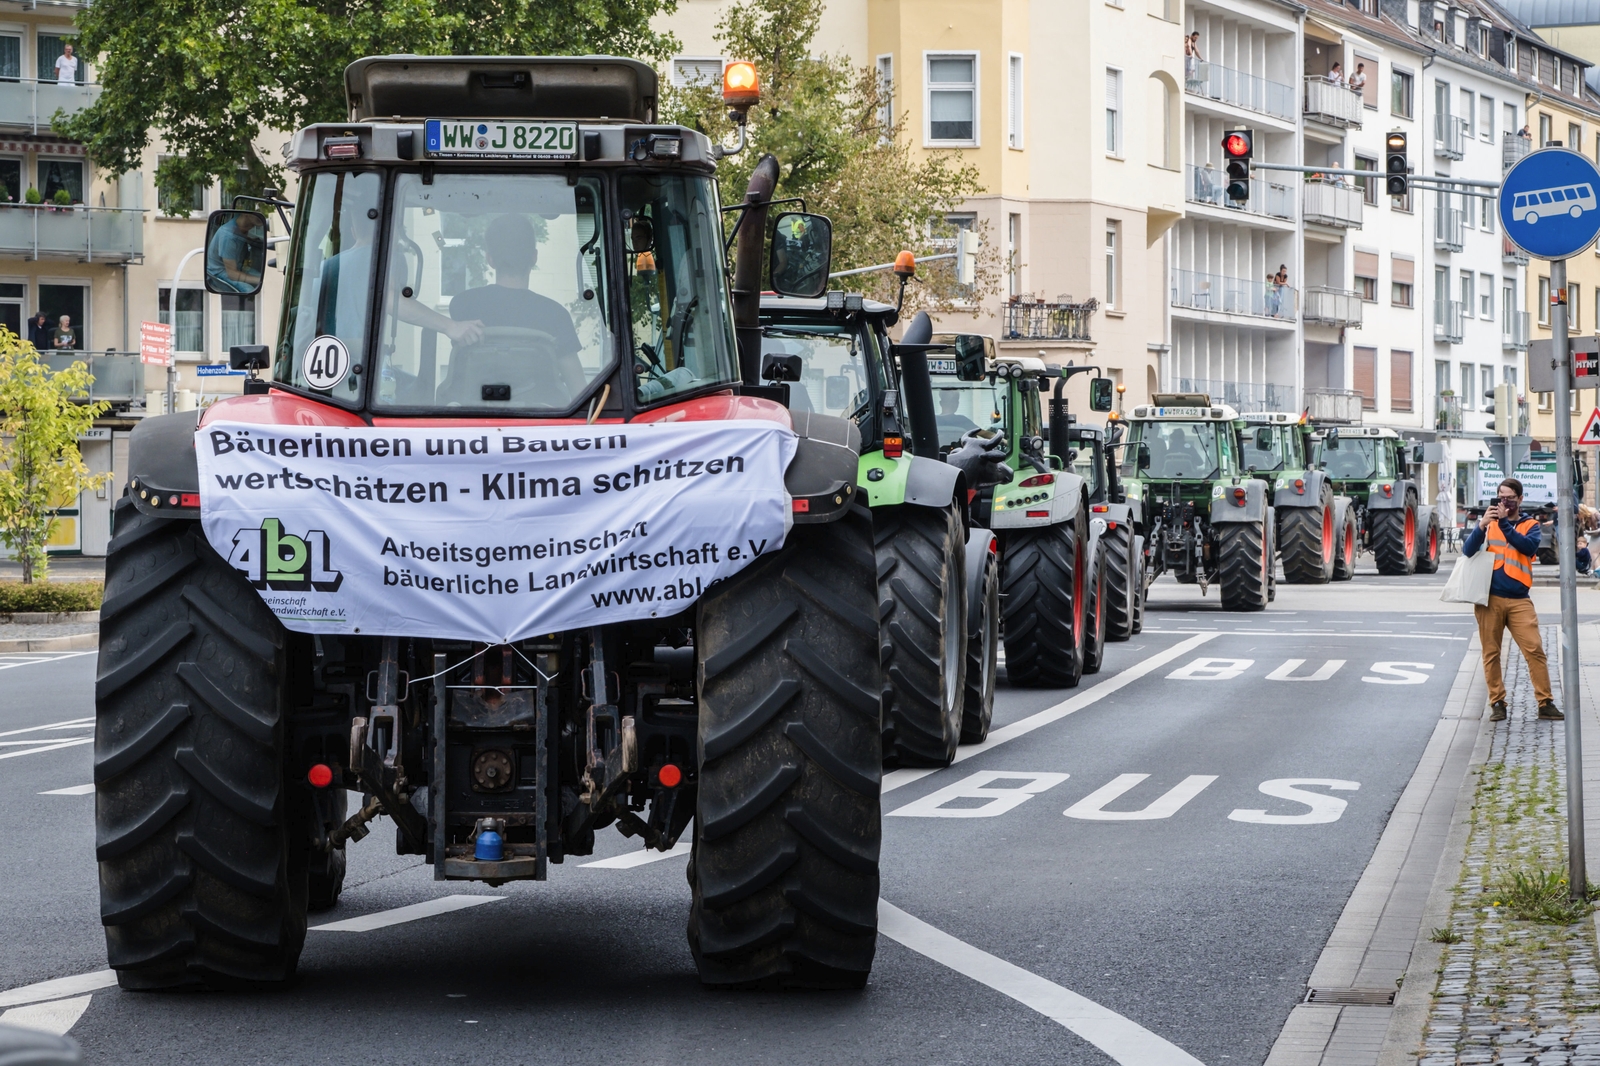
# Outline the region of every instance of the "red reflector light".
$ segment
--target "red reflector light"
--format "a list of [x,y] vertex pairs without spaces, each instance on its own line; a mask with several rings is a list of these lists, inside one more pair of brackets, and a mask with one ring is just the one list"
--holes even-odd
[[322,762],[314,765],[308,770],[307,779],[312,786],[318,788],[326,788],[332,783],[333,775],[332,768]]
[[795,498],[792,502],[792,506],[793,512],[800,513],[807,513],[810,509],[810,500],[802,498]]
[[682,772],[676,765],[668,763],[662,766],[659,770],[657,776],[660,784],[669,788],[674,788],[682,782]]
[[1092,505],[1090,510],[1094,513],[1103,513],[1108,512],[1108,505]]
[[1025,479],[1019,484],[1019,488],[1030,488],[1054,484],[1055,477],[1051,473],[1034,475]]
[[1303,494],[1305,483],[1303,479],[1295,479],[1294,485],[1297,493]]
[[1393,487],[1391,484],[1385,484],[1381,487],[1386,497],[1392,497]]
[[1107,526],[1108,530],[1113,530],[1117,529],[1118,525],[1117,521],[1108,521]]
[[883,452],[886,457],[891,458],[898,458],[902,456],[903,452],[903,437],[897,436],[885,436],[883,443]]
[[1232,489],[1233,500],[1236,506],[1244,506],[1246,501],[1247,494],[1247,490],[1242,487]]
[[1026,513],[1026,517],[1031,518],[1047,518],[1051,515],[1049,510],[1028,510]]
[[200,496],[196,493],[185,493],[180,495],[179,505],[183,507],[198,508],[200,505]]

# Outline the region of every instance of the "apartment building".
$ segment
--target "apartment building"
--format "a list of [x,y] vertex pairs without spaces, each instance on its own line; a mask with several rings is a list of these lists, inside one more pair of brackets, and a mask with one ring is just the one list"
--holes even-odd
[[[1137,403],[1158,387],[1159,358],[1169,349],[1166,234],[1185,211],[1182,161],[1183,49],[1178,0],[1125,0],[1082,5],[1041,5],[1009,0],[975,3],[958,0],[843,0],[824,9],[818,49],[844,52],[880,74],[915,152],[953,152],[978,168],[985,191],[950,218],[955,225],[980,227],[1005,253],[1004,291],[942,321],[944,328],[993,334],[1001,351],[1098,364],[1126,387],[1125,403]],[[725,0],[683,0],[670,26],[685,46],[668,73],[678,79],[716,76],[723,60],[713,34]]]

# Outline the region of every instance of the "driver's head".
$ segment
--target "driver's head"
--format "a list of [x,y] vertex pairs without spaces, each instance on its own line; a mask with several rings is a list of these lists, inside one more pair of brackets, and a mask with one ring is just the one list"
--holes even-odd
[[1173,446],[1178,448],[1187,447],[1189,443],[1187,432],[1182,426],[1174,427],[1171,437],[1171,442]]
[[958,413],[959,397],[953,390],[941,390],[940,395],[940,413],[944,415],[953,415]]
[[537,261],[536,237],[532,225],[524,215],[507,214],[493,220],[485,236],[485,251],[490,264],[500,277],[524,277],[531,272]]

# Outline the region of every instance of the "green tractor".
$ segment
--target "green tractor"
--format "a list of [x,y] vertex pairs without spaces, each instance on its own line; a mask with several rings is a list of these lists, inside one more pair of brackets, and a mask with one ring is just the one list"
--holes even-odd
[[1311,463],[1312,439],[1309,425],[1300,416],[1280,412],[1244,414],[1242,462],[1248,472],[1265,482],[1272,492],[1278,550],[1285,580],[1290,583],[1323,584],[1333,580],[1349,580],[1353,575],[1355,540],[1349,533],[1350,500],[1336,494],[1326,474]]
[[1143,536],[1137,532],[1141,519],[1141,503],[1129,497],[1121,478],[1115,450],[1122,445],[1127,427],[1114,418],[1103,428],[1071,421],[1065,434],[1070,450],[1065,457],[1088,484],[1091,535],[1101,547],[1105,577],[1104,611],[1107,641],[1124,641],[1142,630],[1147,574]]
[[1314,463],[1331,481],[1336,495],[1349,500],[1341,530],[1346,543],[1371,552],[1380,574],[1392,576],[1437,572],[1440,560],[1439,531],[1434,510],[1426,503],[1419,479],[1415,476],[1411,450],[1396,431],[1379,426],[1326,425],[1314,436]]
[[1123,469],[1129,498],[1140,502],[1142,522],[1138,530],[1145,538],[1150,579],[1169,569],[1180,583],[1198,583],[1204,596],[1209,584],[1218,584],[1224,610],[1262,611],[1275,596],[1275,520],[1265,481],[1250,476],[1242,464],[1241,420],[1231,407],[1213,402],[1206,394],[1155,394],[1149,404],[1135,406],[1130,419]]

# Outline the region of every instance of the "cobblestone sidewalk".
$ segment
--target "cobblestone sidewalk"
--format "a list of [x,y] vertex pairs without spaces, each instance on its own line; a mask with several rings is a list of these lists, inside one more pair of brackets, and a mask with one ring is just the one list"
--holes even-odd
[[[1565,751],[1563,723],[1537,722],[1535,701],[1524,661],[1513,645],[1506,660],[1509,720],[1495,724],[1489,756],[1481,769],[1462,877],[1456,891],[1448,928],[1460,940],[1446,947],[1419,1066],[1456,1066],[1460,1064],[1521,1063],[1543,1066],[1600,1066],[1600,976],[1596,967],[1596,926],[1591,919],[1560,926],[1513,920],[1506,915],[1499,890],[1513,871],[1564,870],[1566,864],[1564,799]],[[1556,678],[1557,630],[1547,625],[1543,636]],[[1584,699],[1593,700],[1591,671],[1585,670]]]

